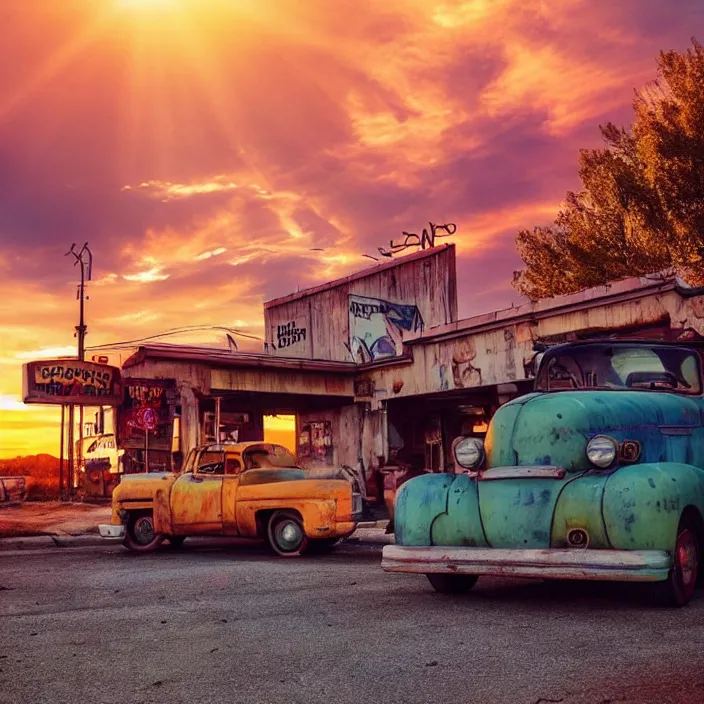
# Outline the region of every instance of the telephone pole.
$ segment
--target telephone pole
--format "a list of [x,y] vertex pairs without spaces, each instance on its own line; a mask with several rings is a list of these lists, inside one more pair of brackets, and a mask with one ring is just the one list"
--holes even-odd
[[[85,361],[85,337],[87,330],[84,307],[85,297],[85,283],[92,279],[92,253],[86,241],[80,251],[75,250],[75,242],[65,256],[72,255],[75,259],[74,266],[80,265],[81,277],[77,292],[77,298],[79,302],[79,324],[75,327],[78,346],[78,361]],[[79,468],[82,458],[83,420],[83,406],[79,406],[78,458],[75,457],[75,450],[76,446],[74,441],[75,419],[75,408],[74,404],[69,404],[68,411],[69,420],[68,445],[68,492],[69,500],[73,497],[76,469],[75,459],[77,459]]]
[[92,277],[92,253],[86,241],[79,253],[75,251],[75,242],[65,256],[73,255],[75,259],[74,266],[80,264],[81,272],[81,280],[78,287],[77,296],[79,303],[79,325],[75,327],[78,340],[78,359],[83,362],[85,358],[85,336],[87,329],[85,322],[84,312],[85,286],[86,281],[90,281]]

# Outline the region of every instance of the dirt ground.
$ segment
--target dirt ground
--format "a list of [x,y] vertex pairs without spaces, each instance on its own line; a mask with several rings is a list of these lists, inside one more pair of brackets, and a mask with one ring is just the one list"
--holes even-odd
[[42,535],[77,535],[89,533],[98,533],[98,523],[109,523],[111,512],[111,506],[80,503],[42,502],[27,502],[19,506],[9,506],[0,508],[0,537],[22,537]]

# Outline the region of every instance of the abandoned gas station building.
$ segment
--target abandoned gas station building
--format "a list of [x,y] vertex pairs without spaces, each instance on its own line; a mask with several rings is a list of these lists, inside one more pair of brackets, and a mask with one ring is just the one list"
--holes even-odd
[[704,336],[704,291],[688,288],[672,275],[630,279],[575,294],[458,320],[455,246],[439,246],[363,270],[345,278],[267,302],[264,309],[266,343],[259,354],[167,345],[145,345],[124,363],[125,403],[119,412],[118,441],[138,466],[146,437],[128,419],[148,406],[157,412],[158,422],[148,439],[149,470],[176,468],[189,449],[200,443],[224,439],[253,440],[263,439],[263,417],[272,414],[296,416],[297,454],[302,466],[330,465],[351,467],[370,502],[381,501],[383,490],[380,468],[392,464],[395,452],[404,447],[429,471],[446,471],[451,465],[449,449],[457,434],[484,435],[488,421],[501,403],[531,390],[537,357],[544,346],[570,340],[603,337],[646,337],[666,340],[696,338]]

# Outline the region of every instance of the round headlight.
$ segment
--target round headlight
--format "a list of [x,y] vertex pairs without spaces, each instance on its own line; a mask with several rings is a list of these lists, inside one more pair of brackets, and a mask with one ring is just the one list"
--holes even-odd
[[586,453],[590,462],[596,466],[602,468],[608,468],[614,461],[617,454],[617,442],[608,436],[600,435],[593,438],[587,443]]
[[472,469],[478,467],[482,462],[484,455],[484,446],[482,440],[477,438],[464,438],[455,442],[453,450],[456,463],[466,469]]

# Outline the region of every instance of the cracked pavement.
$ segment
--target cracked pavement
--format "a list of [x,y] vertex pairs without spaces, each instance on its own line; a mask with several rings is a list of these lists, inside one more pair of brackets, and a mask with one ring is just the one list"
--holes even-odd
[[0,552],[0,700],[2,704],[80,703],[108,704],[232,702],[247,703],[385,702],[481,704],[609,704],[619,702],[643,704],[700,704],[704,699],[704,593],[699,592],[688,608],[677,610],[653,608],[645,595],[632,586],[543,582],[483,578],[468,596],[435,595],[423,576],[385,574],[380,568],[380,544],[347,542],[331,555],[296,559],[275,558],[260,545],[189,540],[182,551],[167,549],[151,555],[133,556],[119,546]]

